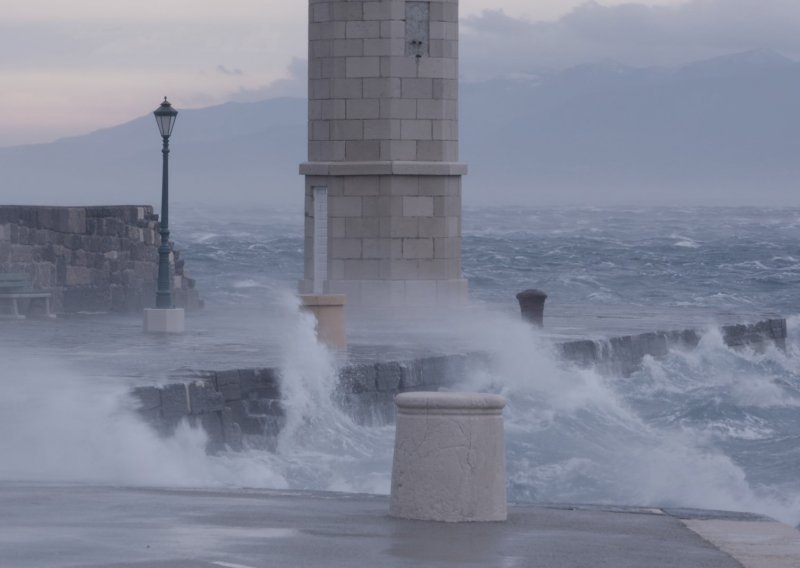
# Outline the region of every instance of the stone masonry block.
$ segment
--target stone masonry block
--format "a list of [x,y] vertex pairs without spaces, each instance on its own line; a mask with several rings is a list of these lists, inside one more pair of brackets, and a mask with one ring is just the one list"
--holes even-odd
[[377,140],[356,140],[352,141],[346,141],[345,159],[349,161],[359,162],[376,161],[380,159],[380,142]]
[[410,99],[380,99],[379,118],[402,119],[416,119],[416,100]]
[[[364,39],[363,52],[365,56],[375,57],[386,56],[400,56],[404,55],[405,49],[405,41],[401,38],[381,38],[379,39]],[[380,67],[378,64],[378,69],[380,72]]]
[[311,100],[320,99],[327,99],[331,98],[331,79],[313,79],[309,81],[309,97]]
[[448,177],[442,176],[425,176],[421,178],[421,183],[420,194],[427,196],[444,196],[448,195]]
[[406,217],[430,217],[434,215],[434,199],[450,199],[448,198],[436,198],[424,196],[408,196],[403,198],[403,215]]
[[[238,370],[233,370],[231,371],[220,371],[216,373],[216,389],[222,394],[223,398],[226,402],[241,399],[241,382],[240,375]],[[244,371],[252,373],[254,371]]]
[[331,3],[324,2],[326,3],[316,3],[310,5],[310,21],[316,23],[330,21],[332,17]]
[[333,56],[338,58],[343,57],[359,57],[364,55],[364,40],[360,39],[339,39],[333,41]]
[[330,123],[330,140],[359,140],[363,139],[364,127],[364,122],[361,120],[332,120]]
[[160,409],[161,405],[161,389],[154,387],[136,387],[131,394],[137,404],[138,410],[151,410]]
[[380,159],[384,161],[412,161],[416,159],[417,152],[416,141],[381,140],[381,155]]
[[434,238],[434,258],[440,259],[459,258],[461,250],[460,239],[456,238]]
[[417,117],[421,119],[450,120],[456,120],[458,111],[457,102],[453,100],[439,99],[422,99],[417,101]]
[[[363,89],[363,79],[349,77],[347,78],[334,78],[329,80],[329,88],[327,96],[321,97],[314,97],[312,91],[312,98],[321,98],[344,99],[347,108],[349,109],[350,104],[358,100],[362,97]],[[351,116],[349,112],[346,113],[347,118],[364,118]]]
[[328,58],[333,57],[333,39],[319,39],[321,40],[316,40],[309,43],[309,52],[312,61],[322,58]]
[[347,21],[346,26],[345,35],[340,37],[345,37],[349,39],[357,39],[380,38],[380,21]]
[[394,393],[398,392],[403,375],[403,368],[399,362],[388,362],[384,363],[378,363],[375,365],[376,375],[376,387],[379,392],[383,392]]
[[380,77],[380,59],[377,57],[346,57],[346,77],[351,78]]
[[308,146],[308,151],[309,159],[313,161],[343,161],[345,158],[345,141],[309,141]]
[[345,22],[335,21],[329,21],[325,22],[312,22],[309,26],[309,38],[310,42],[317,40],[324,40],[341,39],[346,37],[347,27]]
[[458,41],[435,39],[430,41],[429,46],[429,53],[431,57],[447,58],[454,59],[458,58]]
[[381,21],[381,38],[398,38],[405,41],[405,21],[400,19],[398,20]]
[[418,77],[424,77],[450,79],[454,80],[458,78],[458,61],[455,59],[427,57],[423,58],[419,61],[418,72]]
[[419,234],[419,218],[413,217],[391,218],[388,236],[392,238],[417,238]]
[[448,237],[448,230],[446,218],[436,217],[419,218],[419,236],[422,238],[431,238],[440,239]]
[[402,90],[401,79],[397,78],[365,78],[363,84],[363,94],[364,98],[372,98],[376,99],[387,98],[400,98]]
[[437,217],[461,217],[461,199],[458,197],[434,197],[434,211],[433,215]]
[[241,380],[241,391],[243,397],[249,397],[256,396],[261,398],[274,399],[280,399],[280,379],[277,370],[270,368],[265,368],[261,369],[253,369],[248,372],[241,370],[239,372]]
[[364,121],[364,139],[371,140],[390,140],[400,138],[400,120],[384,119],[375,119]]
[[372,119],[381,118],[380,107],[380,101],[376,99],[355,99],[346,101],[347,109],[347,119]]
[[408,77],[418,77],[418,64],[413,58],[403,57],[388,56],[386,57],[381,57],[381,77],[397,77],[401,78]]
[[342,368],[339,374],[339,387],[343,392],[352,394],[370,392],[375,392],[377,387],[376,382],[376,370],[374,365],[366,364],[360,364]]
[[375,217],[366,217],[362,218],[346,218],[346,232],[347,240],[354,238],[362,239],[365,238],[376,238],[380,236],[380,225],[379,218]]
[[200,414],[223,411],[224,406],[224,398],[222,394],[213,388],[213,386],[206,383],[198,382],[188,384],[188,392],[190,411],[193,414]]
[[329,219],[329,231],[330,237],[337,238],[344,238],[346,235],[346,218],[338,217],[340,218],[333,218]]
[[330,257],[333,259],[360,259],[362,255],[362,241],[358,238],[345,238],[343,239],[330,239],[331,245]]
[[379,262],[376,260],[345,260],[344,262],[345,280],[367,280],[379,278]]
[[363,20],[363,2],[350,0],[351,1],[340,1],[332,2],[332,12],[331,16],[334,21],[344,21]]
[[312,140],[330,140],[330,121],[318,120],[309,121],[309,138]]
[[381,193],[385,195],[398,196],[418,196],[420,193],[420,176],[389,176],[381,179]]
[[369,259],[378,260],[388,258],[390,257],[391,251],[392,239],[382,238],[366,238],[363,240],[362,251],[362,255],[364,259]]
[[363,16],[364,20],[401,20],[405,17],[404,6],[400,3],[394,0],[375,0],[364,2],[363,11]]
[[402,243],[403,253],[403,258],[408,259],[429,259],[434,257],[434,246],[433,239],[429,238],[417,238],[415,239],[403,239]]
[[351,196],[375,196],[380,194],[380,184],[378,176],[353,176],[345,178],[344,185],[344,195]]
[[189,414],[189,406],[187,388],[185,384],[171,384],[161,388],[161,407],[162,417],[166,419],[178,419]]
[[454,79],[443,79],[433,78],[433,99],[441,99],[456,100],[458,97],[458,80]]
[[[311,118],[318,118],[326,120],[338,120],[346,118],[346,101],[343,99],[330,99],[326,100],[317,101],[319,105],[319,117],[308,117]],[[310,104],[314,103],[316,101],[310,101]]]
[[432,120],[418,120],[401,120],[401,138],[404,140],[431,140],[433,131],[432,128]]
[[[404,78],[402,81],[402,97],[412,99],[424,99],[433,100],[433,79],[429,78]],[[418,116],[420,118],[429,118],[424,116]]]
[[458,141],[458,122],[455,120],[434,120],[432,124],[433,132],[433,140],[439,140]]

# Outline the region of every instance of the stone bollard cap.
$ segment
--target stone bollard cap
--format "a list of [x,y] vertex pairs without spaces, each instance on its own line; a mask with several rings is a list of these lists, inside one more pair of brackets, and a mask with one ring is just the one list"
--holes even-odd
[[542,298],[547,299],[547,294],[541,290],[535,289],[527,289],[517,294],[516,296],[518,300],[522,299],[535,298]]
[[410,392],[399,394],[394,398],[399,412],[403,414],[501,414],[502,410],[506,405],[506,399],[499,395],[484,393],[452,392]]

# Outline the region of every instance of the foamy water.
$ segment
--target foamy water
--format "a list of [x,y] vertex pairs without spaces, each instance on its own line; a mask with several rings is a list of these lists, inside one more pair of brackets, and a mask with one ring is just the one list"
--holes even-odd
[[[629,377],[604,376],[591,369],[576,369],[557,359],[551,344],[532,329],[492,308],[492,299],[538,284],[560,299],[602,304],[611,300],[646,305],[660,299],[664,305],[722,306],[733,311],[749,304],[791,314],[800,273],[798,245],[799,212],[739,211],[715,220],[704,211],[618,213],[605,224],[603,212],[588,210],[569,213],[519,212],[517,226],[490,212],[479,215],[484,227],[470,230],[465,241],[465,267],[485,311],[470,324],[461,321],[452,331],[466,348],[487,351],[493,356],[489,371],[475,372],[456,388],[501,392],[509,400],[506,417],[510,498],[519,501],[581,502],[730,509],[763,513],[796,525],[800,520],[800,347],[800,318],[790,317],[788,351],[736,352],[726,347],[717,331],[706,332],[696,351],[672,351],[664,360],[646,359],[641,370]],[[112,376],[87,376],[85,369],[29,352],[0,352],[2,359],[0,414],[0,479],[58,481],[167,486],[300,488],[384,493],[388,491],[394,428],[369,428],[356,425],[331,402],[338,361],[313,338],[313,321],[299,313],[288,284],[299,276],[301,233],[283,217],[272,218],[272,224],[240,220],[226,233],[226,223],[204,219],[194,238],[188,225],[180,227],[191,241],[181,248],[208,301],[259,304],[265,294],[281,293],[284,327],[279,337],[287,423],[275,452],[256,450],[207,457],[204,434],[183,425],[171,438],[161,439],[137,417],[124,387]],[[691,225],[704,216],[706,226]]]

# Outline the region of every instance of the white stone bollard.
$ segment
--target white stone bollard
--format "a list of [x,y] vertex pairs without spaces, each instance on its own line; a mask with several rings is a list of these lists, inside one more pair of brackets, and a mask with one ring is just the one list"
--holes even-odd
[[506,466],[502,410],[506,404],[505,399],[499,395],[470,393],[418,392],[400,394],[395,398],[398,409],[390,505],[390,515],[401,518],[450,522],[505,521],[507,517]]

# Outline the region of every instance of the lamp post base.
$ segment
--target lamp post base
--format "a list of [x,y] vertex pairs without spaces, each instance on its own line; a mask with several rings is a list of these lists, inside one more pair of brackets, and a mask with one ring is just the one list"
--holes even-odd
[[170,308],[168,309],[157,308],[153,309],[144,309],[144,332],[158,334],[179,334],[185,332],[185,312],[183,308]]

